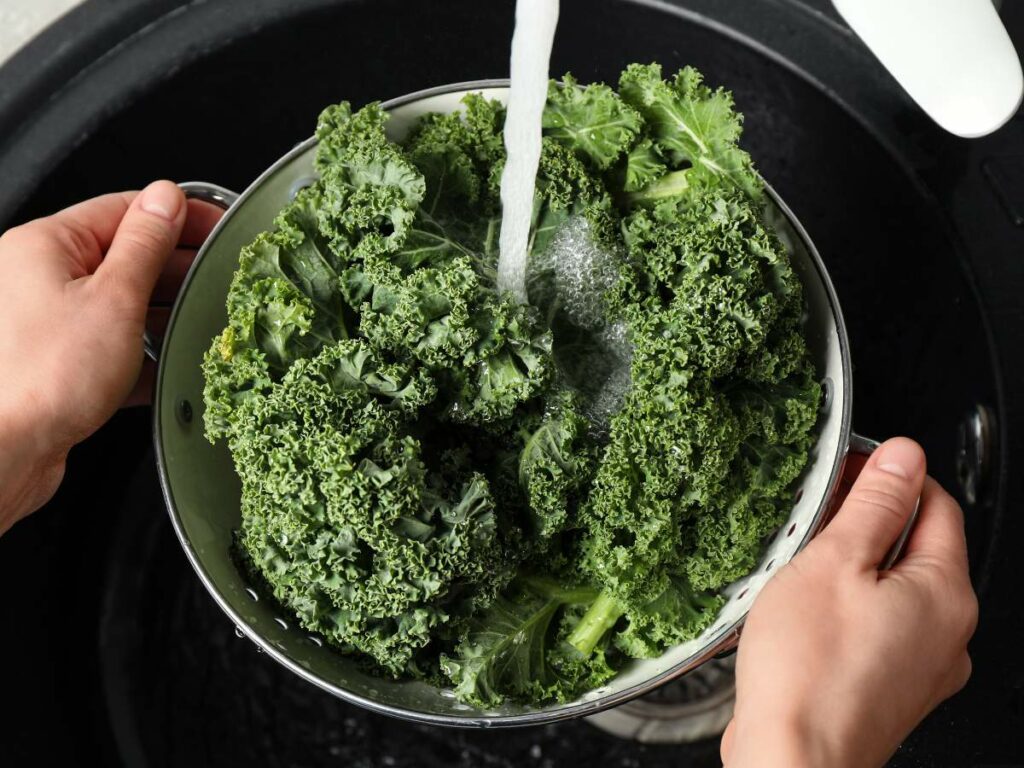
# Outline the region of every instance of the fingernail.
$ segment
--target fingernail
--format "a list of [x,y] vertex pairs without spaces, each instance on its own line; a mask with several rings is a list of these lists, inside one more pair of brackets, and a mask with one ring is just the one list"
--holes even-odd
[[881,470],[890,474],[898,476],[904,479],[909,479],[919,468],[923,460],[921,448],[915,443],[909,440],[902,439],[888,442],[878,449],[878,454],[875,465]]
[[172,222],[176,219],[181,207],[182,194],[177,186],[168,181],[158,181],[147,186],[142,192],[140,206],[147,212]]

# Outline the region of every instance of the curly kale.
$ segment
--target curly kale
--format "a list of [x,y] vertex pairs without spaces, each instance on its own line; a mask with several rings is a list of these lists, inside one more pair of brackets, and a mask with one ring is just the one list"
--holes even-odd
[[531,236],[530,305],[519,305],[495,289],[504,110],[498,103],[470,94],[459,114],[426,114],[400,144],[386,138],[386,113],[375,103],[355,112],[345,103],[324,110],[317,128],[316,181],[281,212],[271,228],[243,249],[227,301],[228,323],[204,357],[206,436],[228,442],[242,486],[238,554],[255,580],[306,627],[341,651],[369,659],[382,674],[449,682],[460,699],[478,706],[570,700],[610,679],[632,658],[651,658],[707,629],[725,600],[720,590],[754,568],[768,536],[783,522],[812,444],[821,393],[803,334],[801,283],[766,216],[763,183],[740,146],[741,119],[727,91],[709,89],[690,67],[666,82],[657,65],[632,65],[623,73],[617,91],[603,84],[580,87],[569,77],[549,90]]

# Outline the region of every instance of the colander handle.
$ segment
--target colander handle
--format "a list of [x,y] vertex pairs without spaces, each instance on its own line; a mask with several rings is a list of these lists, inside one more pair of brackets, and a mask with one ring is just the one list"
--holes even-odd
[[[179,186],[187,199],[197,199],[217,206],[227,210],[238,198],[240,194],[212,183],[199,181],[181,182]],[[162,339],[157,337],[147,329],[143,335],[143,345],[146,356],[155,362],[159,360],[159,351],[162,345]]]

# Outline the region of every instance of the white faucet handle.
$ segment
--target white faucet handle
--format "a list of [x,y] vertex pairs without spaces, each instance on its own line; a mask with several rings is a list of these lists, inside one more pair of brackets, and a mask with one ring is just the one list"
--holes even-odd
[[963,137],[980,137],[996,130],[1009,120],[1019,107],[1024,89],[1020,60],[991,0],[833,0],[833,4],[845,20],[917,104],[945,130]]

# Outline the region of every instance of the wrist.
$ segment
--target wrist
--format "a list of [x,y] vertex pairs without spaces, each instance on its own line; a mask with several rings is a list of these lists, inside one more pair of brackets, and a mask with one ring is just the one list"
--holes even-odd
[[762,714],[759,718],[756,713],[754,721],[738,719],[728,760],[723,768],[839,768],[843,768],[848,764],[829,747],[824,736],[799,718],[791,717],[780,717],[774,714]]
[[16,522],[44,504],[52,495],[62,479],[67,450],[48,427],[50,420],[29,402],[0,394],[0,535]]

